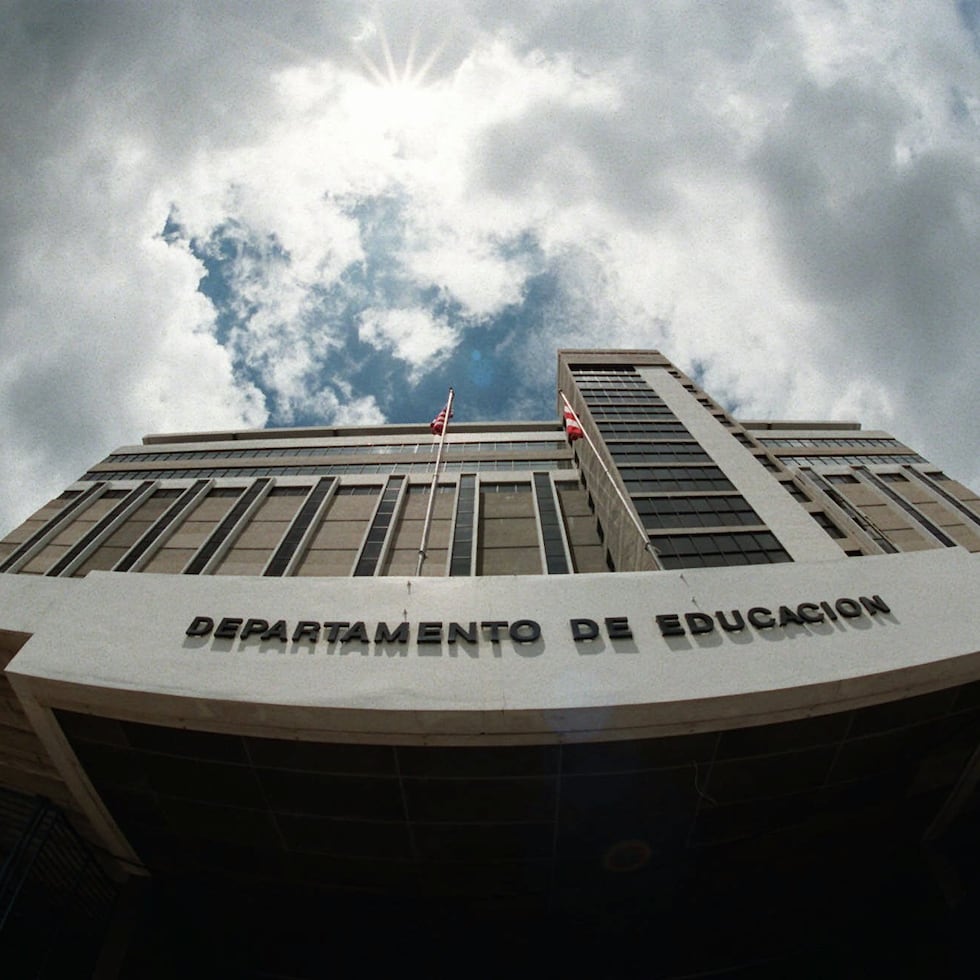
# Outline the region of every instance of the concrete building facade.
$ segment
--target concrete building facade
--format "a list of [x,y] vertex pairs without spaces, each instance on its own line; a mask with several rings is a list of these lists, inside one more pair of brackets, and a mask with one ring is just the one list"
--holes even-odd
[[[181,912],[202,902],[212,915],[214,966],[257,976],[315,976],[323,955],[309,917],[351,921],[384,907],[416,938],[430,915],[473,917],[507,924],[561,920],[595,936],[667,934],[648,976],[668,976],[766,961],[788,964],[838,947],[803,926],[819,920],[846,936],[856,908],[888,909],[873,932],[937,902],[936,935],[964,905],[980,775],[980,615],[977,604],[980,498],[894,438],[849,422],[738,421],[657,351],[560,351],[558,417],[570,407],[585,436],[570,442],[560,422],[451,423],[440,470],[428,425],[162,434],[116,450],[0,542],[0,647],[5,665],[0,703],[0,784],[19,799],[42,796],[66,816],[111,877],[152,882],[168,928],[137,927],[121,975],[150,975],[164,943],[180,949]],[[292,959],[256,925],[259,908],[309,957]]]

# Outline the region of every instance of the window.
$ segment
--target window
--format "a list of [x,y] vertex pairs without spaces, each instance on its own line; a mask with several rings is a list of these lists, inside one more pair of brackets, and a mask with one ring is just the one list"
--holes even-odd
[[700,461],[711,462],[711,457],[695,442],[608,442],[607,446],[614,460],[625,463],[632,461],[666,462],[677,461]]
[[661,404],[650,404],[641,406],[624,406],[614,405],[590,406],[590,413],[596,421],[611,419],[617,420],[654,421],[656,417],[661,417],[666,420],[675,419],[674,413],[665,405]]
[[597,421],[597,429],[608,439],[627,437],[637,438],[664,439],[673,436],[691,436],[689,431],[682,423],[675,421],[646,420],[602,421]]
[[789,494],[796,500],[803,502],[807,502],[809,498],[796,484],[790,481],[782,484]]
[[464,476],[460,478],[450,564],[450,576],[470,576],[472,562],[476,497],[475,476]]
[[646,529],[693,527],[743,526],[763,526],[763,521],[742,497],[736,495],[712,496],[679,498],[675,497],[641,498],[633,502]]
[[827,533],[831,537],[837,539],[843,538],[847,536],[829,517],[825,512],[812,512],[811,516]]
[[362,577],[374,575],[393,516],[400,490],[404,481],[404,477],[397,476],[389,479],[388,483],[383,492],[354,571],[354,576]]
[[743,533],[725,534],[701,534],[658,536],[651,535],[650,540],[658,552],[661,565],[667,569],[695,567],[709,567],[786,562],[791,559],[771,532]]
[[567,574],[569,570],[565,550],[560,519],[556,506],[549,476],[545,473],[535,473],[533,477],[535,493],[545,553],[546,567],[548,574]]
[[481,482],[480,489],[482,493],[513,493],[530,492],[530,484],[526,482],[517,482],[497,483]]
[[872,455],[788,455],[779,457],[784,464],[798,466],[827,465],[848,465],[907,464],[917,462],[927,462],[924,458],[914,453],[904,454],[895,454],[884,453]]
[[629,493],[634,496],[645,493],[662,493],[696,491],[731,491],[735,489],[719,467],[711,465],[701,466],[666,466],[623,466],[620,470],[620,474]]
[[[156,479],[239,478],[263,476],[314,475],[407,474],[433,474],[434,460],[429,462],[372,464],[352,463],[319,464],[302,466],[238,467],[175,469],[156,469],[89,471],[79,478],[79,482],[114,481]],[[566,470],[574,468],[570,458],[553,459],[491,459],[462,461],[456,460],[443,463],[443,472],[478,472],[524,470]]]

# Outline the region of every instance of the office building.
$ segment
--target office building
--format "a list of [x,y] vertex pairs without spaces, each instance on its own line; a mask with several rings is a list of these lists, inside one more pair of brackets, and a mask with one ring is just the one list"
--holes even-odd
[[[980,772],[980,498],[895,438],[853,423],[737,420],[657,351],[560,351],[555,422],[450,422],[443,441],[422,425],[158,434],[114,451],[0,543],[0,651],[6,664],[0,708],[0,782],[11,814],[6,878],[29,882],[41,819],[62,820],[78,854],[94,855],[90,895],[64,902],[67,941],[123,934],[82,922],[84,910],[108,908],[114,887],[147,892],[155,915],[136,917],[120,976],[161,976],[186,939],[191,910],[209,923],[196,937],[210,970],[257,976],[314,977],[324,954],[323,921],[350,933],[382,917],[386,936],[412,943],[438,919],[464,952],[482,926],[531,943],[546,923],[604,942],[657,936],[647,976],[672,976],[765,963],[797,971],[801,961],[831,963],[852,940],[863,957],[909,956],[902,942],[880,951],[875,938],[918,924],[921,948],[954,964],[962,947],[936,944],[975,903],[973,867]],[[28,901],[0,885],[0,900],[32,922]]]

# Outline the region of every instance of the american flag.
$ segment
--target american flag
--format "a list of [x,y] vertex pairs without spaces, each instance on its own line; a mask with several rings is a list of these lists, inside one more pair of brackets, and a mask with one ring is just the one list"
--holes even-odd
[[[430,423],[430,429],[433,435],[441,435],[447,423],[447,406],[442,409]],[[453,413],[449,410],[448,418],[452,417]]]

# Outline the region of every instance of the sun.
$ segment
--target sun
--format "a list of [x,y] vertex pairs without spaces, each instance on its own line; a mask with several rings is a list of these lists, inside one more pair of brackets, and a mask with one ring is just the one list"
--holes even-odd
[[432,75],[432,69],[442,50],[442,45],[435,45],[420,57],[419,32],[416,27],[406,38],[405,43],[393,46],[381,19],[363,20],[351,42],[353,51],[363,68],[362,82],[357,95],[357,110],[364,121],[382,130],[387,137],[397,139],[403,151],[424,141],[437,123],[440,113],[440,100],[443,90]]

